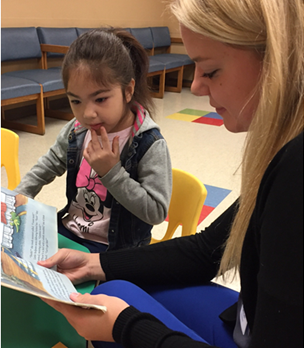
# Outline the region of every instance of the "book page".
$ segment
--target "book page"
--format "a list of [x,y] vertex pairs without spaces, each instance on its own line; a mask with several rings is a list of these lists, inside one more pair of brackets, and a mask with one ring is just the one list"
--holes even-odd
[[1,285],[16,290],[31,294],[37,296],[51,299],[69,304],[78,306],[98,309],[105,312],[106,308],[102,306],[87,304],[81,304],[73,302],[69,297],[72,292],[77,292],[77,290],[66,276],[51,269],[48,269],[36,264],[30,262],[14,255],[10,250],[5,248],[2,245],[1,250]]
[[5,188],[1,188],[1,229],[0,233],[1,245],[8,249],[17,256],[35,263],[40,260],[44,260],[55,254],[58,250],[57,217],[56,208],[44,204]]
[[69,297],[72,292],[77,292],[71,281],[64,275],[53,270],[45,268],[37,264],[37,261],[46,259],[55,254],[58,249],[57,220],[56,208],[44,204],[10,190],[1,187],[1,229],[0,233],[1,245],[1,285],[15,290],[20,291],[40,297],[47,298],[74,305],[89,308],[94,308],[106,311],[106,307],[87,304],[78,304],[72,301]]

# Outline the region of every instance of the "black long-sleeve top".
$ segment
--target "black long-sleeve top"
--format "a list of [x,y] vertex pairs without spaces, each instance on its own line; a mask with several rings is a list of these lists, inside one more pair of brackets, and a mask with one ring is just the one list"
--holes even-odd
[[[271,162],[263,177],[258,194],[256,204],[246,235],[243,247],[240,272],[242,297],[245,311],[251,333],[250,348],[280,348],[303,347],[303,169],[303,133],[282,148]],[[192,236],[174,239],[161,243],[139,248],[105,253],[100,255],[101,265],[105,271],[107,280],[122,279],[130,281],[138,285],[159,284],[202,284],[214,278],[217,272],[223,251],[223,245],[228,235],[237,207],[237,201],[204,231]],[[139,312],[134,307],[128,307],[119,316],[114,326],[113,334],[115,341],[127,348],[202,348],[211,346],[193,340],[185,335],[171,330],[151,315]]]

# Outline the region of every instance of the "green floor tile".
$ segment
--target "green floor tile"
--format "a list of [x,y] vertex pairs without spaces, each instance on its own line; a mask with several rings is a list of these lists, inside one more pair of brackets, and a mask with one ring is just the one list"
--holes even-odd
[[179,113],[191,115],[196,116],[200,116],[200,117],[204,116],[209,113],[211,112],[209,111],[198,110],[192,109],[185,109],[181,111],[179,111]]

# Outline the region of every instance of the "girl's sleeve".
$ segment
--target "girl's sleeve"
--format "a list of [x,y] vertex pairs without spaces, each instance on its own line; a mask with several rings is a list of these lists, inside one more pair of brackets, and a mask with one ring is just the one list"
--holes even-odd
[[66,160],[68,144],[68,136],[75,123],[75,119],[73,119],[69,122],[68,122],[60,132],[55,143],[51,147],[46,154],[40,157],[35,165],[25,175],[22,179],[20,183],[15,190],[17,192],[33,198],[40,192],[43,186],[48,184],[52,182],[56,177],[64,174],[66,170]]
[[172,169],[170,156],[165,139],[160,139],[152,144],[138,164],[138,181],[131,179],[129,174],[122,166],[120,162],[105,175],[101,179],[103,184],[115,199],[133,214],[147,223],[153,225],[163,222],[167,216],[172,192]]

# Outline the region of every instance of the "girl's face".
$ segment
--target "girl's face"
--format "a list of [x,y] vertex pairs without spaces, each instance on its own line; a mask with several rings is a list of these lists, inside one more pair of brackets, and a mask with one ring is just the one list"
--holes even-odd
[[81,125],[88,129],[94,129],[100,136],[100,127],[104,127],[108,133],[118,132],[133,125],[134,121],[134,115],[130,109],[126,107],[126,103],[131,101],[134,90],[134,80],[131,81],[125,92],[125,100],[123,97],[123,93],[120,85],[111,85],[110,87],[106,87],[99,85],[92,79],[91,75],[85,67],[76,68],[71,70],[67,90],[67,95],[74,115]]
[[240,132],[248,130],[258,103],[259,97],[257,89],[262,65],[262,60],[257,53],[251,50],[243,50],[231,47],[194,32],[181,25],[181,32],[183,41],[188,54],[194,61],[196,65],[195,74],[191,89],[194,94],[198,96],[209,96],[209,102],[223,118],[225,126],[230,132]]

